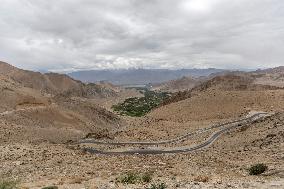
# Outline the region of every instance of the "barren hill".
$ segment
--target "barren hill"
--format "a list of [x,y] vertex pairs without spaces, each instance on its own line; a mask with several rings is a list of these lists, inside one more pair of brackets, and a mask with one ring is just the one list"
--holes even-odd
[[[122,120],[112,113],[100,107],[93,102],[86,102],[85,98],[79,98],[95,94],[97,96],[105,93],[108,89],[104,89],[94,84],[86,84],[76,81],[65,75],[52,73],[44,74],[28,71],[18,69],[5,63],[0,63],[1,68],[0,79],[0,127],[1,129],[0,142],[7,142],[27,141],[34,142],[44,141],[51,142],[66,142],[69,140],[76,140],[91,134],[108,137],[122,125]],[[58,95],[51,95],[47,92]],[[76,96],[76,98],[71,98],[71,96]]]
[[0,111],[2,112],[20,108],[20,106],[22,106],[26,104],[33,105],[46,105],[50,104],[50,99],[46,97],[42,96],[42,95],[39,91],[29,88],[21,86],[20,84],[5,76],[1,75],[0,76]]
[[281,67],[272,68],[264,70],[258,70],[254,72],[253,73],[254,77],[256,78],[255,83],[260,84],[272,85],[273,86],[284,87],[284,66],[279,66]]
[[255,73],[259,73],[272,74],[278,73],[283,74],[284,72],[284,66],[280,66],[278,67],[265,69],[263,70],[259,70],[255,71]]
[[251,74],[245,73],[228,73],[230,74],[221,75],[214,77],[211,79],[206,80],[197,85],[193,88],[189,90],[175,93],[174,95],[163,103],[163,105],[169,104],[171,103],[180,101],[191,97],[201,92],[209,90],[224,91],[236,91],[240,90],[241,91],[245,90],[252,91],[268,89],[276,89],[279,87],[268,85],[266,85],[262,83],[260,84],[255,83],[255,79]]
[[147,115],[145,120],[138,124],[145,127],[138,127],[133,130],[130,129],[129,136],[134,136],[144,139],[171,136],[175,133],[182,132],[185,128],[189,129],[194,128],[198,125],[199,128],[203,123],[208,124],[217,120],[237,119],[242,116],[253,110],[258,111],[274,111],[276,112],[283,111],[284,103],[284,89],[272,86],[260,85],[254,83],[254,78],[249,75],[231,75],[218,76],[199,85],[188,91],[179,92],[174,95],[161,106],[155,109]]
[[[128,171],[150,173],[154,182],[163,182],[170,188],[190,188],[194,187],[223,188],[230,186],[237,188],[249,188],[250,185],[255,186],[264,185],[273,186],[275,180],[283,178],[283,150],[284,90],[280,88],[256,84],[254,75],[244,73],[219,75],[209,79],[191,89],[179,94],[186,94],[180,99],[155,109],[144,117],[134,118],[119,116],[99,106],[95,98],[80,98],[93,91],[95,84],[85,84],[82,90],[72,89],[72,96],[68,95],[69,89],[65,88],[64,82],[69,83],[69,79],[56,74],[36,74],[35,78],[44,76],[49,79],[44,81],[55,82],[57,87],[62,88],[65,92],[55,95],[51,95],[35,89],[21,83],[11,77],[18,69],[5,65],[6,72],[2,71],[0,75],[0,154],[1,168],[0,177],[17,178],[23,188],[42,188],[47,186],[56,185],[60,188],[83,188],[87,186],[101,188],[146,188],[145,184],[128,185],[112,182]],[[178,137],[197,130],[205,131],[210,126],[244,118],[249,112],[262,112],[277,113],[263,120],[259,119],[242,125],[224,134],[210,145],[197,151],[190,153],[163,155],[120,155],[122,156],[92,154],[82,149],[88,147],[112,151],[130,149],[150,150],[157,148],[165,148],[195,146],[208,140],[208,138],[219,130],[215,128],[209,132],[200,132],[184,140],[174,143],[151,146],[125,145],[113,146],[109,145],[79,144],[79,140],[89,137],[105,142],[142,141],[163,141]],[[248,175],[248,168],[258,162],[265,163],[268,167],[267,175],[253,176]],[[116,88],[107,83],[100,83],[101,88]]]
[[185,76],[181,78],[176,80],[173,80],[159,84],[153,86],[154,91],[155,90],[164,91],[169,91],[173,92],[187,90],[191,89],[199,83],[199,79],[197,78],[189,77],[185,77]]
[[8,64],[0,61],[0,74],[4,75],[21,84],[22,86],[35,89],[45,93],[53,94],[54,95],[64,93],[65,95],[76,96],[88,97],[101,96],[111,96],[116,95],[116,92],[111,89],[107,89],[106,87],[101,87],[100,85],[90,84],[85,84],[79,81],[73,79],[67,75],[63,74],[51,73],[41,74],[40,72],[36,72],[19,69]]

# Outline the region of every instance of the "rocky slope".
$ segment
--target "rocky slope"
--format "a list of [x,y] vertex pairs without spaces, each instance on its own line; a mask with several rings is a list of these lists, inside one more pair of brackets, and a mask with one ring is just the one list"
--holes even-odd
[[163,91],[167,91],[174,92],[187,90],[191,89],[197,85],[200,81],[198,78],[186,77],[182,77],[182,78],[175,80],[173,80],[159,84],[154,85],[152,89],[154,90]]
[[180,91],[172,95],[172,97],[165,101],[162,105],[165,105],[183,100],[184,100],[202,92],[211,90],[220,91],[257,91],[270,90],[279,89],[279,87],[271,85],[267,85],[264,83],[256,83],[255,80],[255,76],[254,78],[251,74],[245,73],[235,73],[231,72],[233,73],[219,75],[214,77],[210,79],[204,79],[202,82],[191,89],[183,91]]
[[107,134],[106,138],[110,136],[112,132],[116,132],[123,124],[122,120],[112,113],[102,108],[92,101],[86,102],[86,98],[80,97],[91,97],[93,94],[96,97],[106,95],[105,91],[109,89],[104,89],[94,84],[83,84],[64,75],[54,74],[44,74],[21,70],[4,63],[0,63],[1,68],[0,79],[0,124],[1,134],[0,141],[5,143],[24,142],[38,142],[42,141],[60,143],[72,140],[77,140],[91,134],[100,136],[102,132]]
[[54,95],[63,94],[71,96],[76,96],[87,97],[87,98],[100,96],[102,97],[109,96],[113,96],[117,93],[111,89],[94,84],[85,84],[79,81],[73,79],[67,75],[63,74],[52,73],[40,74],[42,73],[19,69],[8,64],[0,61],[0,74],[10,78],[16,82],[20,83],[22,86],[34,89],[46,93]]
[[[11,76],[16,72],[14,68],[8,69],[2,63],[0,78],[0,171],[0,179],[6,179],[19,180],[21,188],[31,188],[40,189],[47,186],[55,185],[60,188],[142,188],[150,187],[150,183],[123,184],[116,183],[116,179],[126,172],[151,173],[152,183],[165,183],[168,188],[272,188],[282,189],[284,181],[283,168],[284,98],[284,90],[280,88],[256,84],[253,76],[244,74],[226,75],[216,76],[193,88],[187,97],[158,108],[142,118],[130,118],[118,116],[97,105],[96,99],[82,98],[82,91],[77,91],[78,95],[71,96],[64,92],[54,95],[36,89],[37,84],[27,82],[21,83]],[[236,119],[246,116],[249,111],[263,111],[275,113],[272,117],[247,124],[223,135],[209,147],[192,153],[156,155],[111,156],[91,154],[82,150],[76,141],[85,137],[93,137],[100,140],[109,141],[124,141],[149,140],[153,141],[170,139],[188,132]],[[264,163],[269,167],[265,173],[258,176],[252,176],[248,174],[248,168],[257,163]],[[192,145],[202,142],[214,133],[203,135],[196,135],[181,143],[170,144],[174,146]],[[57,79],[48,79],[52,84],[62,77],[50,76]],[[58,81],[57,87],[63,86],[67,81]],[[125,146],[112,147],[104,146],[110,149],[125,148]]]
[[258,70],[254,72],[253,73],[254,77],[256,78],[255,83],[260,84],[272,85],[273,86],[284,87],[284,66],[282,66],[280,67],[267,69],[265,70]]

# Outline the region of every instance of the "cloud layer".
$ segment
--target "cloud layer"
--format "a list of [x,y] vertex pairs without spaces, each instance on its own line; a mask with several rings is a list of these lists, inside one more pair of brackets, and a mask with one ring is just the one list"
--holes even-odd
[[284,65],[284,0],[278,0],[153,0],[122,0],[118,1],[108,0],[36,0],[1,0],[0,13],[0,59],[26,69],[41,70],[66,71],[92,69],[127,68],[133,67],[140,68],[206,68],[210,67],[223,68],[249,68],[270,67]]

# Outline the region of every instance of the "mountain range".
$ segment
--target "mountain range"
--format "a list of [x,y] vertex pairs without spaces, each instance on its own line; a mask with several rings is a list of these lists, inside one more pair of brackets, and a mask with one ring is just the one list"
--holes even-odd
[[[160,180],[172,189],[194,180],[189,187],[178,187],[179,188],[190,188],[208,185],[204,188],[215,188],[215,184],[221,182],[216,188],[226,188],[229,184],[235,188],[245,188],[244,183],[255,186],[255,179],[262,179],[273,183],[283,177],[284,163],[283,155],[284,131],[284,71],[282,67],[251,72],[231,71],[210,72],[217,70],[200,70],[198,74],[184,77],[154,85],[150,91],[141,92],[141,89],[131,89],[113,85],[105,81],[94,83],[85,83],[64,74],[35,72],[20,69],[3,62],[0,62],[0,174],[0,189],[2,178],[15,178],[20,179],[19,188],[50,188],[49,186],[59,185],[53,188],[93,188],[132,188],[145,189],[146,183],[126,186],[125,182],[113,184],[123,178],[146,178],[142,173],[154,180],[149,185]],[[114,111],[113,105],[123,104],[127,111],[141,111],[156,102],[163,91],[170,94],[165,100],[142,117],[130,117]],[[266,174],[259,177],[249,175],[248,170],[258,162],[267,166]],[[162,72],[145,70],[131,70],[141,75],[134,81],[144,83],[148,73],[164,73],[163,80],[167,77],[166,73],[175,73],[168,70]],[[151,152],[151,155],[123,154],[127,150],[137,150],[137,152]],[[270,117],[262,117],[256,120],[248,120],[247,115],[265,114]],[[169,155],[158,155],[154,153],[158,150],[175,152]],[[195,148],[192,152],[177,153],[172,150]],[[98,151],[109,153],[119,153],[120,155],[99,154]],[[199,149],[198,145],[209,144]],[[219,137],[210,142],[213,136]],[[125,145],[112,145],[118,142]],[[283,181],[278,189],[283,188]],[[142,143],[134,144],[135,140]],[[157,74],[157,79],[162,78]],[[200,76],[201,73],[208,76]]]
[[91,82],[106,81],[112,83],[116,85],[143,85],[151,83],[160,83],[181,78],[185,76],[198,77],[202,76],[206,76],[215,73],[223,72],[227,70],[220,69],[211,68],[207,69],[181,69],[177,70],[161,69],[129,69],[107,70],[98,70],[80,71],[69,73],[68,75],[75,79],[85,82]]

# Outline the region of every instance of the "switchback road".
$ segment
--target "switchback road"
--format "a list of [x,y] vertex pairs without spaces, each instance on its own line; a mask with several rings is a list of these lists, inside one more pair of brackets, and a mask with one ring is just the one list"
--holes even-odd
[[183,141],[190,136],[203,133],[216,128],[222,128],[216,132],[208,139],[204,142],[195,146],[188,146],[172,148],[164,149],[139,149],[119,151],[103,151],[92,148],[84,148],[85,151],[96,154],[123,155],[123,154],[127,155],[140,154],[156,154],[175,153],[190,152],[198,150],[209,146],[223,134],[231,130],[259,119],[266,117],[271,116],[271,114],[264,112],[255,112],[250,114],[244,118],[238,120],[220,124],[209,127],[204,129],[200,129],[194,132],[188,133],[185,135],[178,137],[174,139],[156,142],[110,142],[110,143],[92,140],[83,140],[79,143],[91,143],[109,145],[132,145],[136,144],[145,145],[153,145],[170,143]]

